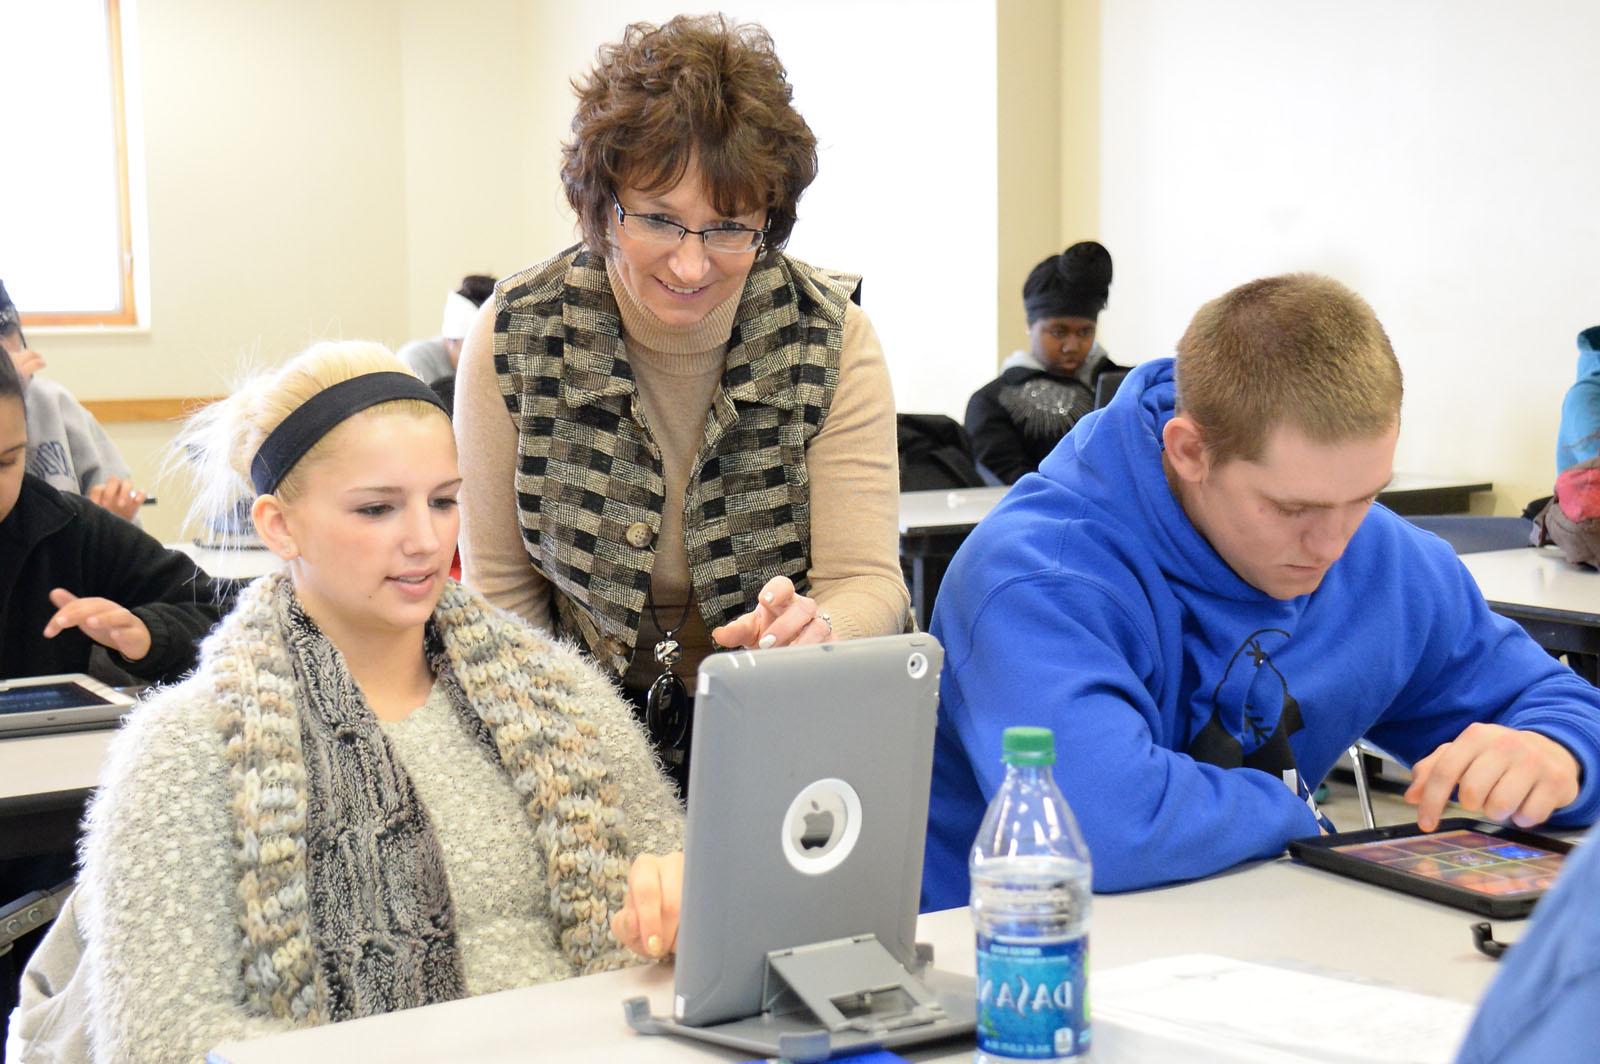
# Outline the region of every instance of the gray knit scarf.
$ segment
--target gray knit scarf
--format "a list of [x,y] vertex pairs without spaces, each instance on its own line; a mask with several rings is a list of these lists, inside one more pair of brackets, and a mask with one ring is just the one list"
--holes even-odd
[[[465,988],[442,852],[420,801],[338,651],[301,609],[289,580],[278,575],[253,583],[205,648],[205,661],[215,674],[234,797],[244,995],[250,1010],[311,1025],[460,998]],[[494,753],[523,798],[546,862],[550,904],[564,952],[577,972],[600,971],[626,963],[627,955],[609,934],[609,917],[623,900],[629,859],[615,792],[577,690],[583,679],[550,655],[547,638],[506,619],[476,594],[452,582],[427,629],[430,665],[468,731]]]

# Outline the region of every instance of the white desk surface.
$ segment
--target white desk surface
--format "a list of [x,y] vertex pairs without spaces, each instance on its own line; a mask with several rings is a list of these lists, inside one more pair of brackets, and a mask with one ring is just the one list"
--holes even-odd
[[900,494],[899,513],[899,529],[903,534],[909,531],[943,527],[970,527],[977,524],[1009,491],[1009,485],[968,489],[904,492]]
[[[1283,859],[1186,885],[1139,893],[1096,897],[1091,935],[1093,968],[1099,970],[1181,953],[1203,952],[1378,982],[1465,1002],[1476,1001],[1495,972],[1495,963],[1474,951],[1469,928],[1475,916],[1302,866]],[[647,995],[657,1015],[668,1011],[672,984],[671,968],[654,966],[592,976],[218,1047],[209,1059],[230,1064],[346,1062],[373,1058],[398,1063],[444,1060],[589,1062],[596,1061],[740,1061],[749,1055],[670,1038],[635,1035],[625,1024],[621,1002],[629,996]],[[965,909],[923,916],[918,936],[934,944],[937,966],[967,975],[974,971],[972,929]],[[916,1061],[971,1061],[970,1040],[901,1053]],[[1520,936],[1520,924],[1496,923],[1497,935]]]
[[1569,615],[1575,620],[1600,626],[1600,572],[1567,562],[1558,549],[1524,547],[1462,555],[1461,559],[1487,601],[1512,607],[1531,608]]
[[199,546],[190,541],[165,545],[170,549],[185,553],[209,576],[220,579],[252,579],[275,571],[284,564],[279,557],[267,549],[256,547],[225,550]]
[[0,800],[28,796],[89,789],[97,786],[107,747],[115,733],[114,728],[0,740]]
[[[977,524],[1005,495],[1010,486],[989,487],[900,493],[899,532],[903,533],[949,527],[969,527]],[[1484,481],[1397,472],[1382,494],[1430,490],[1449,490],[1487,485]]]
[[1395,472],[1391,481],[1380,493],[1380,499],[1383,494],[1428,490],[1446,490],[1471,488],[1481,490],[1491,490],[1492,484],[1488,481],[1459,477],[1444,477],[1417,473]]

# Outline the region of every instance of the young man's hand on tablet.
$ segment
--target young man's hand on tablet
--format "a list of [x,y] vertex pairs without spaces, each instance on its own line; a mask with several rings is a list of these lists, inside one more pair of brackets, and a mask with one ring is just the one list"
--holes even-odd
[[56,588],[49,593],[50,602],[58,608],[43,631],[44,638],[53,638],[62,631],[76,627],[92,640],[116,651],[129,661],[138,661],[145,657],[151,646],[151,635],[144,622],[123,606],[104,598],[80,598],[61,588]]
[[1497,822],[1510,821],[1525,829],[1543,823],[1557,810],[1575,801],[1580,789],[1580,767],[1575,757],[1561,744],[1536,732],[1479,722],[1471,724],[1453,741],[1443,744],[1413,767],[1413,780],[1404,795],[1406,801],[1418,807],[1417,824],[1426,831],[1435,829],[1453,790],[1460,805]]
[[629,886],[623,908],[612,917],[612,933],[622,945],[636,953],[652,959],[661,959],[674,953],[681,905],[684,854],[680,851],[663,856],[647,854],[637,857],[629,871]]

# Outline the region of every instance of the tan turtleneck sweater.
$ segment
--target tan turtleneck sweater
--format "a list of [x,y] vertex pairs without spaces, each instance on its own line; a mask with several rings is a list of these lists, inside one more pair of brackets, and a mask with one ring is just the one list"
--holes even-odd
[[[898,561],[898,468],[893,397],[881,346],[866,315],[852,303],[846,314],[838,385],[829,413],[805,454],[811,494],[811,595],[829,614],[840,638],[890,634],[902,630],[909,602]],[[683,538],[683,499],[691,464],[704,438],[705,421],[722,372],[738,296],[729,299],[692,327],[671,327],[633,299],[613,269],[607,268],[622,318],[623,336],[649,432],[662,452],[666,496],[650,588],[656,619],[645,609],[628,683],[643,686],[660,672],[651,655],[661,629],[671,629],[688,613],[679,641],[685,650],[679,673],[687,677],[713,647],[698,610],[690,605],[692,588]],[[464,580],[495,603],[546,629],[551,625],[550,586],[531,563],[522,540],[513,487],[518,433],[500,394],[493,364],[494,316],[491,302],[478,316],[461,352],[456,391],[455,424],[463,477],[461,550]]]

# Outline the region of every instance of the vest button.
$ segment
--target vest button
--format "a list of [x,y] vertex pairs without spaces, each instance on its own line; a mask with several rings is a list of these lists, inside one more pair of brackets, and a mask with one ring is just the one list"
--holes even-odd
[[654,534],[645,522],[636,522],[629,525],[625,532],[625,538],[628,544],[637,549],[642,549],[650,545],[654,538]]

